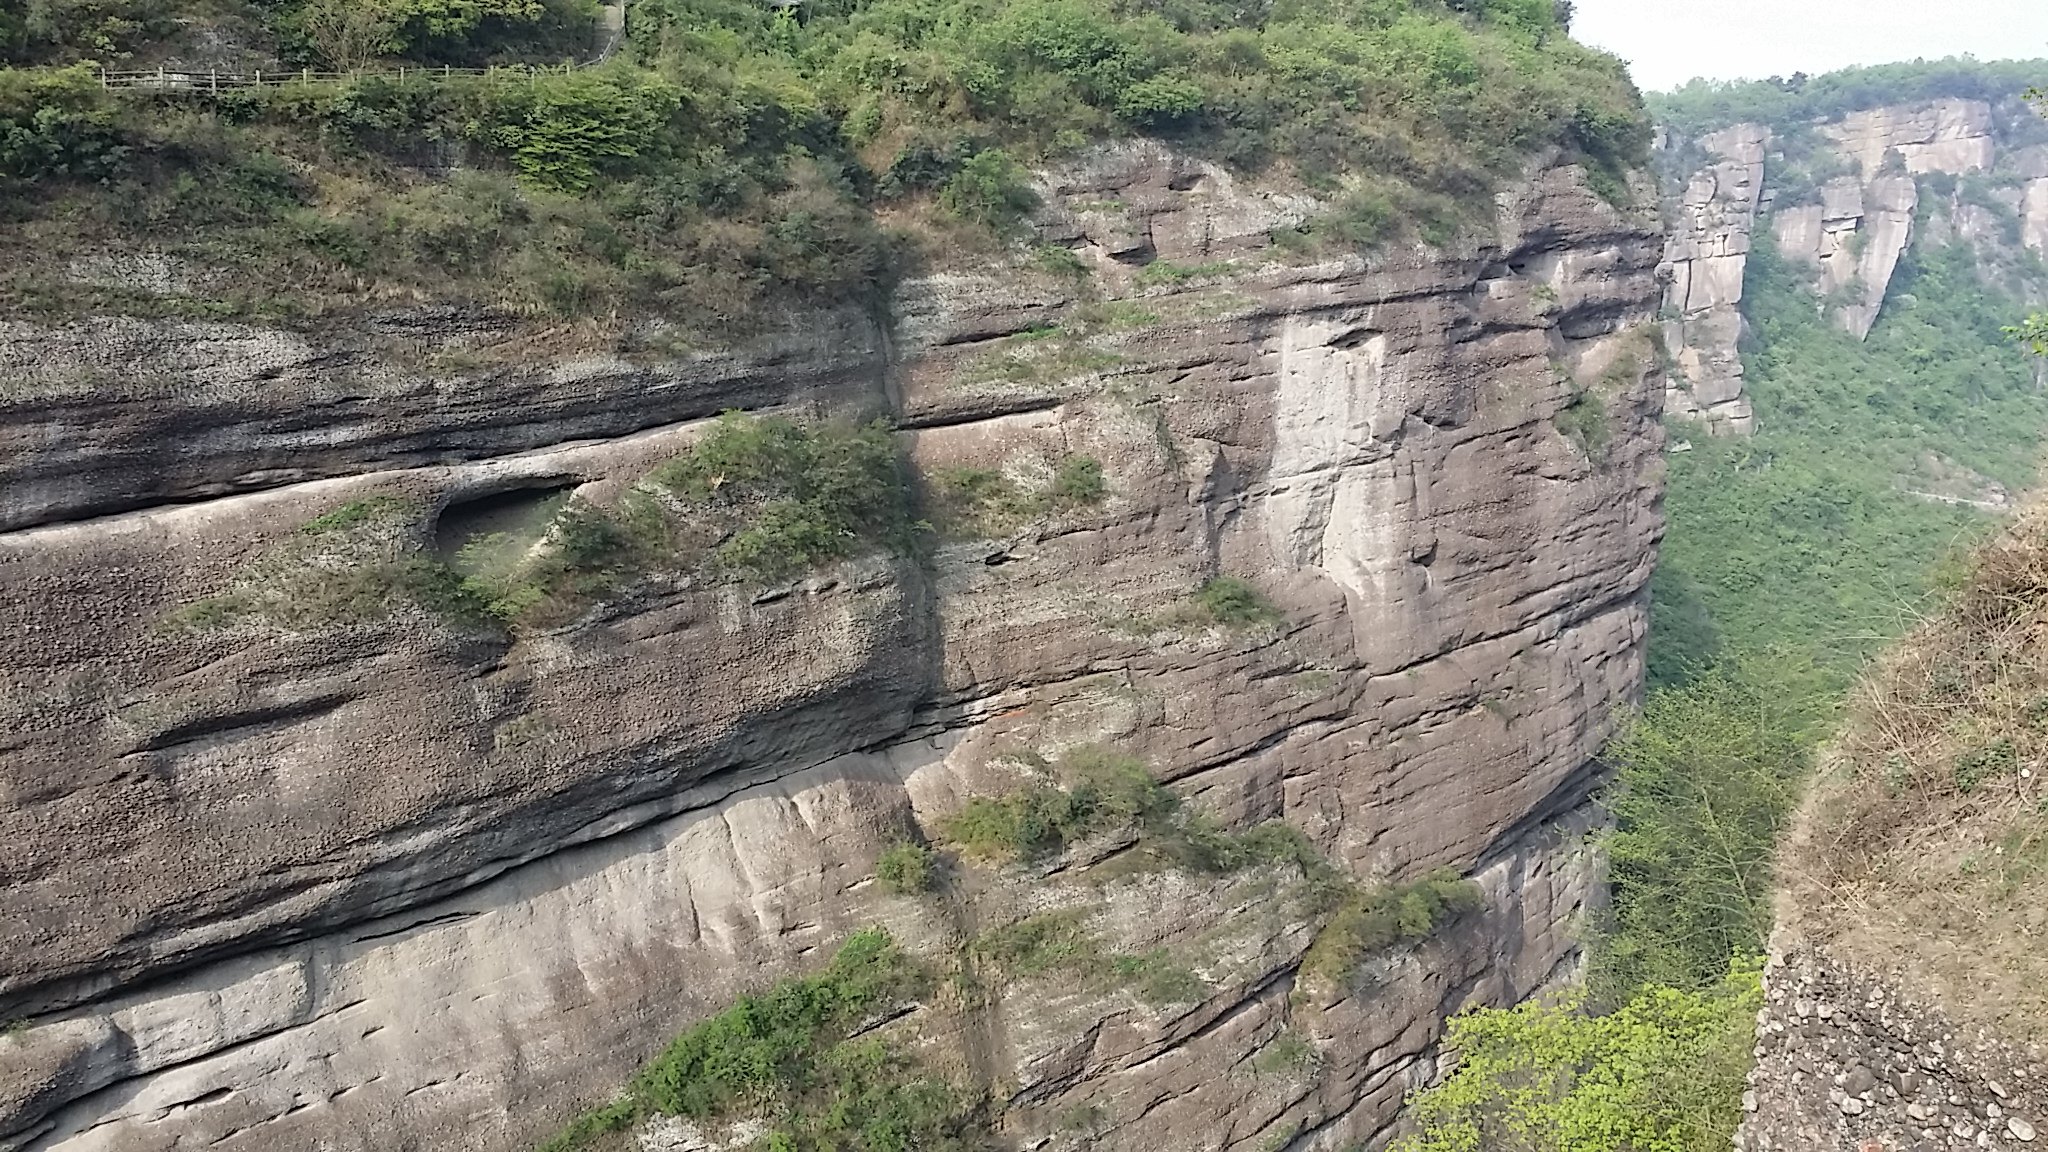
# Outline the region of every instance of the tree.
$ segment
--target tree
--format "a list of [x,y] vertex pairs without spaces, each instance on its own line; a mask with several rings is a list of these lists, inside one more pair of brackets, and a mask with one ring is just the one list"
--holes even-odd
[[2003,330],[2007,336],[2023,345],[2035,355],[2048,356],[2048,313],[2038,313],[2030,316],[2019,325],[2008,327]]
[[360,69],[403,49],[403,19],[391,5],[373,0],[313,0],[295,17],[296,28],[314,52],[331,67],[345,72]]
[[1607,749],[1618,783],[1608,802],[1617,823],[1609,845],[1615,895],[1613,929],[1600,958],[1602,989],[1617,999],[1645,983],[1694,988],[1710,985],[1724,972],[1729,956],[1759,951],[1772,923],[1770,867],[1778,831],[1789,813],[1808,758],[1802,732],[1809,717],[1779,658],[1732,657],[1680,687],[1653,691],[1641,715]]
[[429,41],[458,39],[474,33],[488,19],[512,22],[533,22],[546,14],[541,0],[311,0],[298,14],[293,23],[315,53],[335,69],[357,70],[385,57],[403,54]]
[[1759,964],[1731,964],[1722,980],[1703,991],[1648,987],[1611,1015],[1589,1015],[1577,1000],[1531,1001],[1511,1009],[1478,1008],[1451,1020],[1446,1038],[1458,1067],[1443,1083],[1412,1098],[1412,1114],[1420,1132],[1394,1145],[1394,1152],[1724,1152],[1741,1118],[1740,1098],[1749,1067],[1755,1015],[1763,1003]]

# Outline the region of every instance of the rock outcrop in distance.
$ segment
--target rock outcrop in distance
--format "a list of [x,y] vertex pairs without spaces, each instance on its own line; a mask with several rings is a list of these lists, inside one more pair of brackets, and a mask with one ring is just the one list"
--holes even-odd
[[[1405,1091],[1431,1077],[1442,1019],[1467,1002],[1511,1003],[1575,970],[1578,918],[1600,875],[1587,838],[1593,754],[1642,685],[1648,580],[1662,526],[1657,223],[1602,201],[1575,167],[1541,167],[1499,200],[1499,241],[1471,252],[1276,260],[1269,233],[1309,207],[1149,144],[1125,144],[1044,177],[1040,237],[1096,269],[1081,277],[1009,260],[908,281],[887,309],[797,315],[741,348],[676,349],[647,321],[613,344],[428,308],[304,330],[102,317],[0,324],[0,679],[0,1018],[23,1021],[0,1040],[0,1147],[24,1150],[526,1148],[610,1093],[675,1033],[778,977],[813,969],[852,931],[882,924],[914,954],[943,958],[1026,916],[1068,909],[1111,955],[1171,957],[1189,977],[1160,992],[1032,976],[904,1008],[936,1063],[1003,1103],[1004,1134],[1032,1147],[1347,1148],[1386,1129]],[[1004,523],[948,522],[911,553],[877,552],[769,586],[688,572],[613,587],[572,618],[509,631],[450,616],[411,575],[545,521],[569,495],[604,505],[694,442],[721,410],[885,415],[927,492],[969,476],[1037,492],[1076,458],[1099,465],[1100,491],[1067,505],[1024,501]],[[1313,995],[1297,977],[1321,922],[1274,894],[1287,876],[1115,871],[1115,843],[1030,866],[986,867],[942,897],[896,895],[873,879],[883,852],[1089,746],[1133,756],[1226,828],[1283,818],[1360,883],[1406,883],[1447,868],[1477,883],[1483,906],[1429,938],[1377,954]],[[1231,621],[1197,600],[1221,577],[1251,585],[1273,608]],[[1311,1051],[1275,1066],[1256,1057],[1288,1036]]]
[[[1900,260],[1923,227],[1937,243],[1960,237],[1981,249],[1986,267],[2012,263],[2025,253],[2048,254],[2048,145],[2016,143],[2012,124],[2027,113],[1974,100],[1945,99],[1865,110],[1792,133],[1753,123],[1737,124],[1692,141],[1665,139],[1666,162],[1678,164],[1667,195],[1666,339],[1677,358],[1667,409],[1705,424],[1713,434],[1745,435],[1754,429],[1754,412],[1744,390],[1740,350],[1743,280],[1758,226],[1766,225],[1784,257],[1813,269],[1813,285],[1840,326],[1860,339],[1868,335],[1887,299]],[[1948,178],[1938,190],[1926,176],[1969,179],[1969,187]]]

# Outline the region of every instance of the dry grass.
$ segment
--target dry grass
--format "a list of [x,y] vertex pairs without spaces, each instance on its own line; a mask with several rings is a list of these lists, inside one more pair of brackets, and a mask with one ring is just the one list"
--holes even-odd
[[1924,623],[1868,674],[1853,696],[1847,720],[1787,846],[1784,863],[1790,923],[1859,967],[1900,969],[1914,986],[1928,989],[1958,1018],[2029,1032],[2048,1022],[2048,793],[2041,788],[2048,768],[2048,507],[2035,507],[2003,536],[1980,550],[1944,610]]

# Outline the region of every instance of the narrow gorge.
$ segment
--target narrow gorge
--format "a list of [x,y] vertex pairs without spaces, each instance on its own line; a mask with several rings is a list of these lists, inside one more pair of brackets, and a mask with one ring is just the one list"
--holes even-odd
[[[1981,65],[1966,61],[1897,66],[1791,84],[1675,93],[1660,111],[1698,133],[1668,132],[1660,146],[1673,231],[1665,332],[1678,352],[1667,409],[1691,421],[1674,427],[1673,527],[1660,574],[1659,666],[1672,678],[1676,652],[1698,661],[1722,642],[1823,702],[1806,717],[1813,769],[1786,776],[1783,842],[1753,873],[1770,882],[1761,1006],[1736,1147],[1749,1150],[2025,1148],[2048,1129],[2038,1031],[2038,755],[2030,702],[2037,700],[2039,514],[2020,507],[2037,484],[2044,413],[2038,367],[2007,339],[2048,292],[2048,130],[2023,95],[2039,64]],[[1764,588],[1786,589],[1787,611],[1757,601]],[[1738,119],[1741,102],[1765,116]]]
[[2035,1011],[2048,684],[2026,654],[2048,565],[2029,544],[2048,376],[2023,350],[2048,294],[2048,135],[2036,63],[1948,60],[1640,93],[1621,60],[1573,40],[1574,4],[1549,0],[1380,0],[1351,4],[1088,0],[42,0],[0,13],[0,1152],[1380,1152],[2018,1149],[2048,1130]]

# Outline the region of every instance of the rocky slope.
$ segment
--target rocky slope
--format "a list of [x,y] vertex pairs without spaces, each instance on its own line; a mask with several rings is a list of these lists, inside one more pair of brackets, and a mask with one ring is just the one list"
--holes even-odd
[[[913,1025],[959,1076],[1005,1102],[1004,1135],[1025,1147],[1346,1148],[1385,1129],[1404,1090],[1429,1076],[1442,1017],[1469,1000],[1512,1001],[1571,971],[1598,864],[1583,843],[1590,757],[1641,683],[1647,582],[1662,525],[1655,221],[1609,207],[1573,168],[1543,168],[1501,201],[1499,244],[1475,252],[1306,263],[1268,260],[1269,230],[1308,206],[1147,145],[1123,145],[1046,178],[1041,234],[1096,268],[1085,282],[1008,266],[915,279],[879,314],[802,315],[741,349],[679,353],[649,324],[616,341],[531,331],[497,318],[421,310],[315,331],[97,318],[0,326],[0,588],[0,1017],[24,1021],[0,1040],[0,1148],[43,1149],[518,1149],[604,1098],[672,1034],[779,975],[813,968],[851,930],[878,923],[926,956],[1046,908],[1077,908],[1110,950],[1178,956],[1199,988],[1156,1003],[1123,990],[1028,978],[993,990],[980,1009],[922,1003]],[[703,417],[731,408],[889,414],[920,475],[975,467],[1036,486],[1074,455],[1103,464],[1108,496],[998,534],[951,531],[919,558],[874,554],[775,588],[685,578],[639,587],[562,626],[507,634],[454,619],[374,583],[423,556],[450,555],[570,491],[602,504],[704,434]],[[1357,878],[1400,883],[1449,866],[1481,885],[1485,907],[1316,995],[1292,995],[1317,919],[1271,892],[1284,875],[1116,874],[1114,845],[1042,868],[979,868],[946,899],[893,896],[872,879],[882,850],[1080,746],[1117,747],[1231,827],[1284,817]],[[1224,573],[1258,585],[1285,623],[1226,628],[1189,609],[1196,590]],[[226,591],[335,588],[354,589],[287,618],[203,616]],[[1285,1034],[1309,1039],[1314,1057],[1264,1072],[1254,1058]]]
[[2018,1149],[2037,1143],[2048,1130],[2048,1087],[2039,1047],[2022,1047],[1984,1029],[1962,1026],[1936,1006],[1903,990],[1914,984],[1900,969],[1864,973],[1786,931],[1780,938],[1765,972],[1767,1005],[1759,1017],[1758,1064],[1743,1102],[1748,1113],[1736,1143],[1743,1152],[1788,1152],[1825,1149]]
[[1963,99],[1869,109],[1793,131],[1745,123],[1693,140],[1664,140],[1668,182],[1666,336],[1679,362],[1667,403],[1671,411],[1700,420],[1715,434],[1743,435],[1753,428],[1754,415],[1741,387],[1742,280],[1759,226],[1767,226],[1781,254],[1813,270],[1813,282],[1843,328],[1861,338],[1868,334],[1887,298],[1899,261],[1920,231],[1937,244],[1960,238],[1976,247],[1988,275],[2009,275],[2048,251],[2048,151],[2024,108]]

